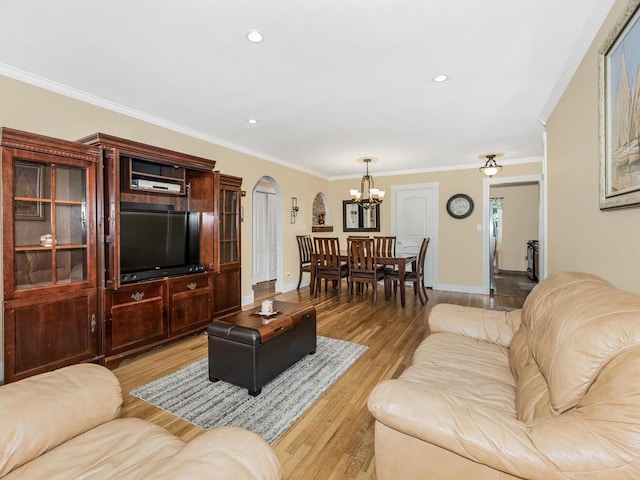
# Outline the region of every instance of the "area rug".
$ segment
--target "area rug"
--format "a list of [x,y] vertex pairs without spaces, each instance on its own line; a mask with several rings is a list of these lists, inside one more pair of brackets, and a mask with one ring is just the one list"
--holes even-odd
[[222,381],[213,383],[208,380],[208,362],[206,358],[148,384],[135,388],[131,394],[190,422],[204,429],[209,429],[229,425],[242,427],[257,433],[270,443],[274,442],[367,350],[366,346],[326,337],[318,336],[316,353],[305,357],[262,388],[262,393],[256,397],[249,396],[247,390]]
[[533,289],[537,284],[536,283],[522,282],[517,282],[518,287],[522,290],[529,291]]
[[515,310],[517,308],[512,307],[502,306],[495,306],[491,308],[492,310],[501,311],[505,311],[507,312]]

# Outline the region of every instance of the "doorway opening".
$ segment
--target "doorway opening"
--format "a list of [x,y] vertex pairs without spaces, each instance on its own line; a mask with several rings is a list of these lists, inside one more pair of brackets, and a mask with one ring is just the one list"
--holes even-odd
[[253,224],[253,250],[252,287],[254,301],[276,295],[281,287],[282,244],[280,241],[282,229],[282,195],[277,181],[270,176],[262,176],[255,185],[253,191],[253,208],[252,212]]
[[483,293],[488,294],[513,295],[521,293],[525,296],[538,278],[543,279],[546,273],[539,268],[545,263],[540,260],[536,265],[539,269],[532,280],[527,254],[530,242],[535,242],[538,248],[538,254],[541,258],[545,253],[543,242],[546,223],[544,215],[544,185],[541,174],[517,177],[493,178],[484,180],[484,207],[483,217],[484,225],[483,252]]

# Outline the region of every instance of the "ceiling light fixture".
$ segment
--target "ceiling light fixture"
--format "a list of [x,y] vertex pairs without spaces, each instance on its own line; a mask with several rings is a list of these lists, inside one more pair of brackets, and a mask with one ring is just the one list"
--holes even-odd
[[252,30],[254,31],[250,31],[247,35],[247,39],[252,43],[261,43],[263,40],[263,35],[260,31]]
[[449,79],[447,75],[439,75],[433,78],[433,80],[434,82],[439,83],[443,82]]
[[258,123],[258,120],[256,119],[249,119],[246,121],[250,124],[254,125]]
[[372,205],[376,205],[382,203],[386,192],[375,188],[374,179],[369,173],[369,163],[376,161],[376,159],[370,158],[362,158],[357,161],[365,163],[366,167],[366,174],[362,177],[360,190],[355,189],[351,189],[350,193],[352,200],[360,204],[364,209],[368,209]]
[[501,154],[489,154],[485,155],[481,155],[480,158],[488,158],[484,166],[480,167],[480,172],[489,177],[493,176],[500,172],[503,167],[497,164],[495,160],[495,156],[501,156]]

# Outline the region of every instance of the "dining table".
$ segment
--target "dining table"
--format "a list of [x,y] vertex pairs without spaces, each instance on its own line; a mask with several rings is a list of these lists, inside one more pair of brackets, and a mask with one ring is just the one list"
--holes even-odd
[[[417,265],[417,255],[413,254],[397,254],[394,256],[382,256],[376,257],[377,264],[380,266],[390,266],[397,267],[398,273],[398,280],[400,289],[401,305],[403,309],[406,304],[405,273],[407,265],[411,264],[414,271],[416,271]],[[312,252],[311,259],[310,286],[310,293],[314,295],[315,283],[315,268],[317,264],[316,254]],[[348,262],[348,254],[345,252],[340,252],[340,262]]]

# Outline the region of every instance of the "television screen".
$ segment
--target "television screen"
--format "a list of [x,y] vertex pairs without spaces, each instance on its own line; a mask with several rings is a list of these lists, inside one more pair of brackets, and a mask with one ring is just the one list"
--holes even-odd
[[198,233],[199,221],[198,214],[185,212],[146,210],[122,210],[120,217],[120,255],[121,273],[128,273],[194,264],[198,264],[199,258],[198,246],[199,242]]

